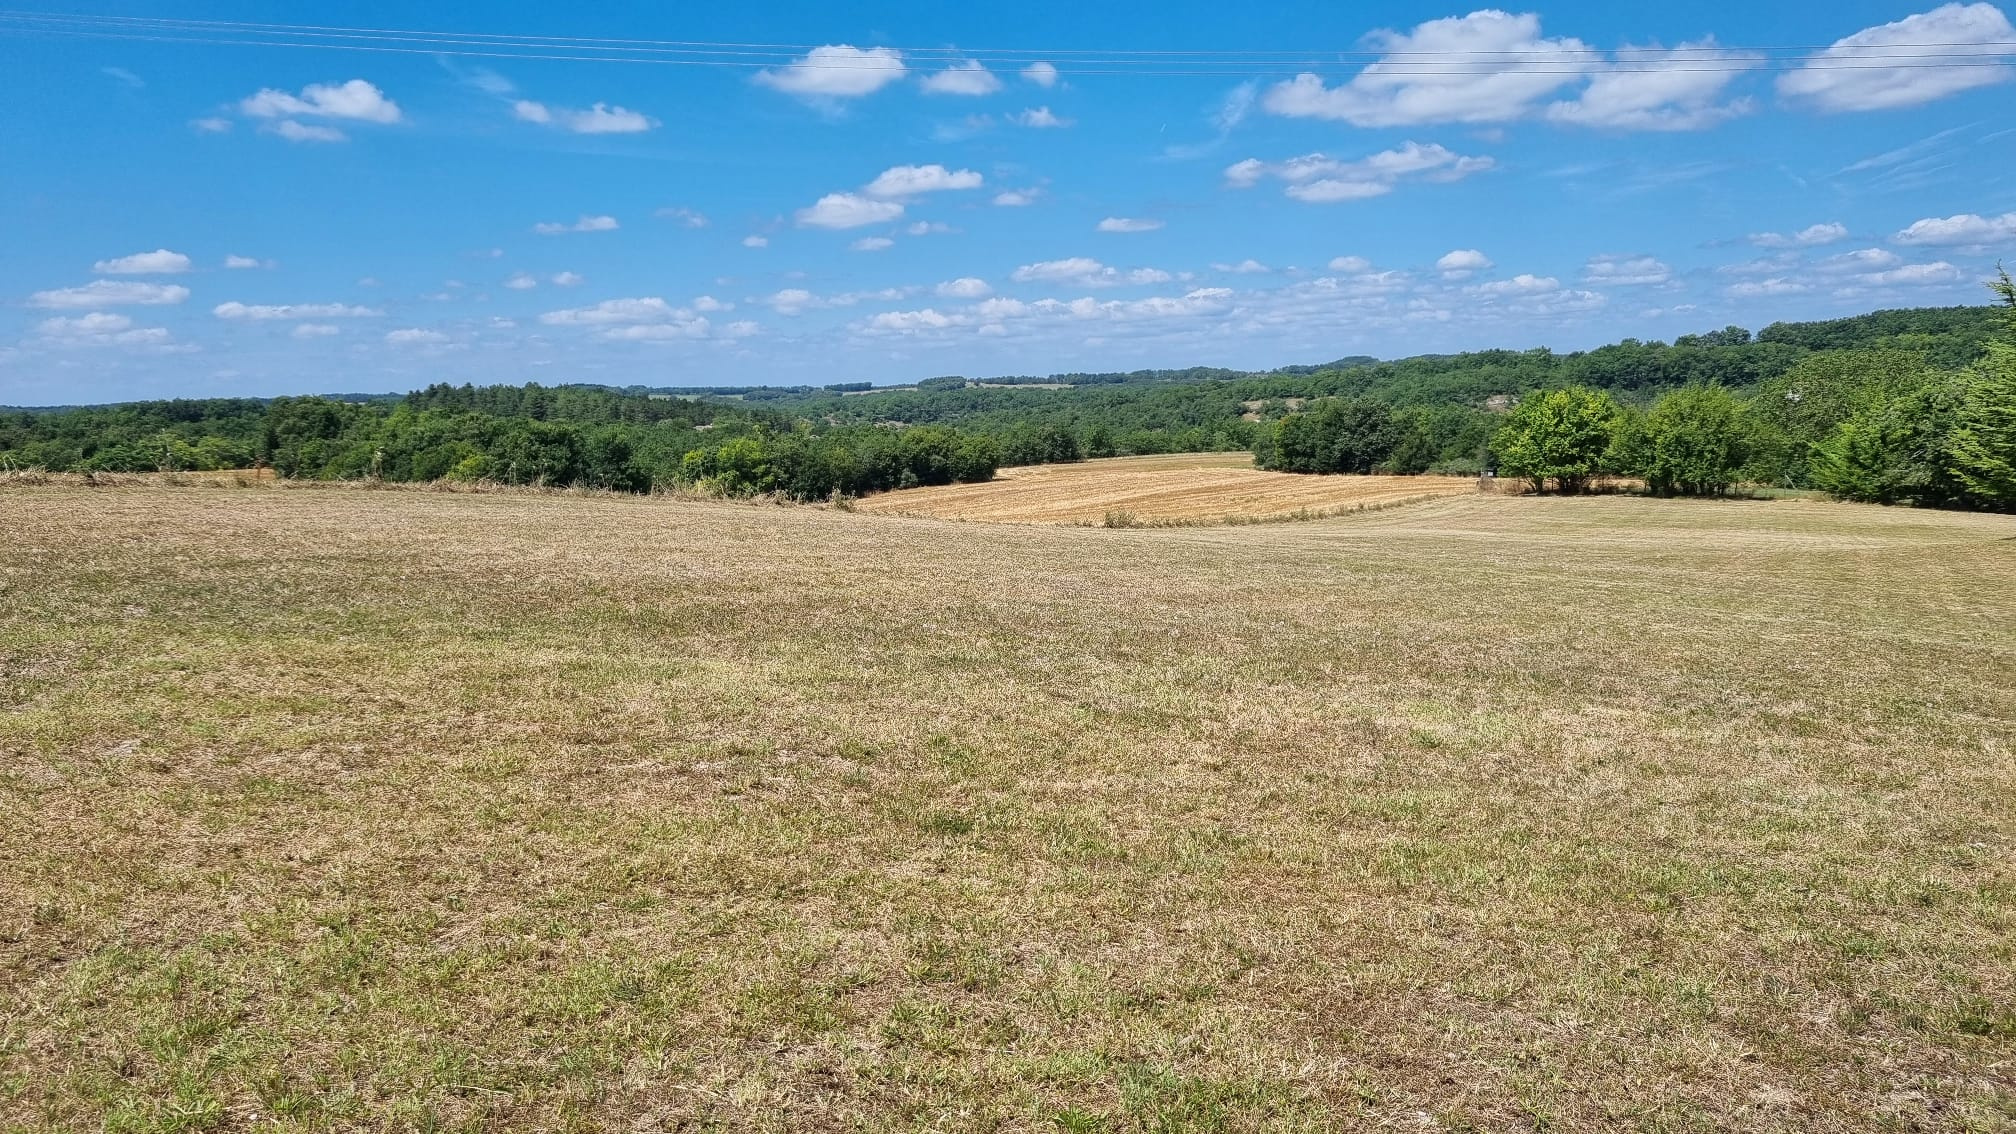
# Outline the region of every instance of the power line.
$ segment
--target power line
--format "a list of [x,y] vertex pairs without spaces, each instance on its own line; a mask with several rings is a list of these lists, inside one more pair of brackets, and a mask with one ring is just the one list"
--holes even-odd
[[[1377,64],[1379,73],[1399,78],[1468,77],[1507,74],[1726,73],[1806,67],[1829,70],[1901,70],[2002,67],[2016,57],[2016,40],[1839,47],[1785,46],[1750,48],[1693,45],[1673,48],[1623,48],[1613,63],[1601,49],[1582,47],[1519,51],[1346,51],[1322,54],[1267,52],[917,48],[884,49],[924,63],[981,60],[1003,67],[1061,59],[1060,73],[1074,75],[1231,76]],[[899,63],[800,58],[810,45],[515,35],[478,32],[434,32],[392,29],[0,11],[0,33],[216,46],[246,46],[480,58],[740,68],[780,67],[827,71],[896,69]],[[1859,52],[1845,57],[1784,54],[1843,50]]]
[[[207,46],[241,46],[532,61],[549,61],[765,69],[778,65],[822,71],[895,71],[892,65],[778,62],[707,59],[674,59],[612,55],[560,55],[518,50],[480,51],[437,46],[405,48],[379,45],[106,33],[72,33],[72,37]],[[1417,64],[1406,70],[1395,70],[1392,65],[1383,65],[1380,73],[1401,77],[1470,77],[1513,74],[1554,75],[1706,73],[1739,73],[1756,70],[1792,70],[1789,66],[1745,65],[1723,66],[1619,66],[1591,67],[1526,65],[1489,67],[1472,64],[1442,64],[1440,70],[1424,70],[1431,64]],[[1190,77],[1199,76],[1238,77],[1256,74],[1256,66],[1206,68],[1201,66],[1185,69],[1059,67],[1059,75],[1080,76]],[[1920,70],[1962,68],[2002,68],[2007,62],[1914,61],[1910,62],[1850,64],[1820,63],[1818,70]],[[1260,73],[1283,75],[1309,71],[1312,65],[1298,64],[1281,69],[1284,65]],[[0,34],[17,34],[3,27]]]
[[[237,30],[264,34],[374,36],[548,47],[570,44],[589,45],[581,49],[678,49],[800,53],[831,45],[536,35],[501,33],[350,27],[346,26],[0,11],[0,19],[83,25],[128,26],[220,32]],[[1102,49],[1023,49],[934,47],[887,47],[906,55],[966,57],[1006,54],[1021,56],[1055,56],[1118,55],[1142,58],[1181,57],[1212,57],[1238,60],[1254,57],[1285,56],[1316,63],[1409,56],[1452,57],[1558,55],[1605,55],[1603,48],[1552,46],[1540,51],[1521,49],[1490,49],[1421,51],[1362,49],[1311,52],[1261,51]],[[1680,45],[1673,48],[1625,48],[1620,51],[1691,52],[1721,55],[1792,52],[1841,51],[1867,52],[1980,47],[1997,47],[2016,50],[2016,40],[1974,40],[1870,45],[1782,45],[1768,46]]]

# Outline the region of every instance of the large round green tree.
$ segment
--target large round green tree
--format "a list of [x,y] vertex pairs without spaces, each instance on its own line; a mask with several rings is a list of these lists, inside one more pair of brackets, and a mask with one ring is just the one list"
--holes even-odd
[[1538,490],[1544,491],[1550,481],[1562,493],[1582,492],[1591,478],[1601,472],[1619,414],[1617,405],[1607,394],[1576,385],[1526,396],[1513,410],[1493,441],[1501,473],[1531,479]]
[[1684,387],[1662,398],[1621,440],[1622,470],[1643,477],[1649,489],[1657,495],[1721,495],[1734,483],[1749,454],[1742,403],[1726,389],[1711,384]]

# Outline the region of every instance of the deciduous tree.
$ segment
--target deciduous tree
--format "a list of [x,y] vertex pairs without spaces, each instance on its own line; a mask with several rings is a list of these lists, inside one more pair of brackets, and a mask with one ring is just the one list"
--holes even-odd
[[1612,442],[1619,411],[1615,402],[1606,393],[1573,386],[1529,395],[1516,406],[1492,443],[1503,473],[1530,479],[1542,491],[1550,481],[1563,493],[1582,492],[1591,478],[1604,470],[1604,457]]

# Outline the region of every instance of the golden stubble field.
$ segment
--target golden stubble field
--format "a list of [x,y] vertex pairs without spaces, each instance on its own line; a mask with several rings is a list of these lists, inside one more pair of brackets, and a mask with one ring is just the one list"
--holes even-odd
[[1313,523],[1152,531],[946,523],[812,509],[630,499],[273,488],[22,488],[0,496],[0,1130],[248,1130],[2009,1130],[2016,1110],[2016,521],[1839,505],[1470,496]]
[[1093,525],[1200,525],[1376,510],[1426,499],[1476,493],[1476,478],[1425,476],[1313,476],[1257,470],[1248,452],[1112,458],[1074,463],[1005,468],[990,482],[909,489],[869,496],[856,505],[862,512],[1007,523]]

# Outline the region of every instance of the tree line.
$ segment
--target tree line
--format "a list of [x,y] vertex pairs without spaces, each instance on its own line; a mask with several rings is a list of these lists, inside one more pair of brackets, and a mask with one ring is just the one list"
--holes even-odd
[[587,487],[636,492],[681,485],[730,494],[775,493],[806,500],[916,486],[990,479],[1003,457],[994,441],[949,428],[814,427],[809,422],[759,407],[632,395],[595,388],[433,386],[392,401],[346,401],[325,397],[195,400],[0,414],[0,464],[65,471],[197,471],[265,466],[294,479],[378,479],[395,482],[454,481]]
[[1985,340],[1978,355],[1967,365],[1941,366],[1926,352],[1905,349],[1823,350],[1808,356],[1784,374],[1759,384],[1747,398],[1720,386],[1692,385],[1664,396],[1644,410],[1621,406],[1601,391],[1571,386],[1521,401],[1493,442],[1503,472],[1572,492],[1601,473],[1640,477],[1659,495],[1720,495],[1739,482],[1818,489],[1848,501],[2016,512],[2016,286],[2005,273],[1991,285],[2001,299],[2002,337]]
[[[2000,298],[2001,337],[1979,339],[1980,350],[1966,365],[1940,365],[1953,354],[1898,347],[1817,350],[1743,392],[1715,382],[1694,382],[1635,405],[1609,391],[1575,383],[1529,392],[1501,420],[1484,427],[1474,420],[1365,398],[1335,398],[1280,418],[1254,448],[1261,467],[1308,473],[1415,473],[1435,468],[1439,444],[1444,471],[1456,471],[1447,454],[1475,445],[1480,463],[1548,490],[1578,492],[1603,475],[1638,478],[1656,495],[1716,496],[1739,484],[1816,489],[1846,500],[1976,510],[2016,511],[2016,287],[2005,273],[1991,285]],[[1723,340],[1748,340],[1731,327]]]
[[1852,499],[1953,507],[1998,507],[1998,386],[2008,372],[2010,299],[2006,278],[1998,286],[2004,305],[1891,311],[1823,322],[1723,328],[1662,343],[1630,340],[1578,353],[1494,350],[1383,361],[1357,357],[1252,375],[1205,368],[974,382],[954,375],[894,391],[841,382],[827,387],[720,387],[675,393],[638,387],[433,385],[404,395],[167,401],[51,410],[0,410],[0,465],[79,471],[197,470],[268,465],[287,477],[486,480],[641,491],[676,485],[808,499],[988,478],[999,467],[1154,453],[1252,450],[1263,467],[1299,472],[1481,473],[1488,469],[1572,490],[1602,475],[1639,476],[1656,493],[1716,494],[1739,482],[1825,490]]

